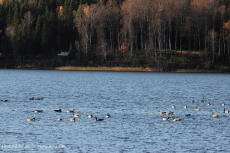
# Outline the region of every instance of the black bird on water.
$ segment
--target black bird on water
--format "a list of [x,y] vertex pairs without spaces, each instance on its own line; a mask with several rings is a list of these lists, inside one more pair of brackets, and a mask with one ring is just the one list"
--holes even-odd
[[93,117],[95,118],[95,121],[103,121],[105,119],[98,119],[97,117]]

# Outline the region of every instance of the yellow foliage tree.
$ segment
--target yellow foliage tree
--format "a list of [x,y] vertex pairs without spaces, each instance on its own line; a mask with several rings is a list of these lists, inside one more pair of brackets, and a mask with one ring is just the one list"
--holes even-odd
[[58,6],[57,9],[58,18],[60,18],[62,16],[63,12],[63,6]]

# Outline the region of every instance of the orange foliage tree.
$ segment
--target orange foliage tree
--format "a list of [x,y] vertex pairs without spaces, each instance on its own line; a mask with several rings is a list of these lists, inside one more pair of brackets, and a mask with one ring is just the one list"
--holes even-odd
[[123,41],[122,44],[120,47],[121,52],[124,53],[126,52],[126,47]]
[[223,27],[225,36],[224,37],[226,42],[228,46],[228,50],[229,60],[230,62],[230,20],[226,21],[228,22],[223,23]]

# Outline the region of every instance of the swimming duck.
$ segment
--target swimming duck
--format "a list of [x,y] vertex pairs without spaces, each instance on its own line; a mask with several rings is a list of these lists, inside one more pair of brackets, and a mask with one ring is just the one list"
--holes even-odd
[[223,106],[225,106],[225,103],[220,104]]
[[174,106],[173,104],[172,108],[176,108],[175,104]]
[[107,113],[106,118],[109,118],[111,116],[108,114]]
[[70,118],[70,121],[75,122],[75,118]]
[[218,114],[216,114],[212,113],[211,117],[218,117]]
[[178,118],[172,118],[172,121],[180,121],[182,119]]
[[183,116],[190,116],[190,114],[186,114]]
[[58,118],[57,121],[62,121],[62,118]]
[[187,108],[187,106],[183,106],[183,108]]
[[74,118],[75,117],[77,118],[81,116],[78,114],[74,114]]
[[95,121],[103,121],[105,119],[98,119],[97,117],[93,117],[95,118]]
[[164,118],[166,117],[162,118],[162,120],[169,120],[170,118],[171,117]]
[[88,118],[92,118],[94,116],[92,114],[88,114],[87,116]]
[[196,101],[192,100],[189,102],[193,103]]
[[43,112],[43,110],[34,110],[34,112]]
[[174,112],[170,111],[165,113],[167,115],[173,115]]
[[158,114],[165,114],[167,112],[162,112],[158,110]]
[[35,118],[30,118],[32,119],[27,119],[27,121],[35,121]]
[[65,111],[68,113],[73,113],[74,111],[74,109],[70,110]]
[[34,97],[30,98],[27,100],[34,100]]
[[9,100],[0,100],[3,102],[7,102]]
[[209,103],[207,103],[207,105],[212,105]]
[[200,108],[195,107],[196,112],[197,111],[200,111]]
[[229,113],[229,111],[224,108],[223,114],[224,113]]
[[62,110],[60,109],[58,110],[52,110],[55,112],[62,112]]

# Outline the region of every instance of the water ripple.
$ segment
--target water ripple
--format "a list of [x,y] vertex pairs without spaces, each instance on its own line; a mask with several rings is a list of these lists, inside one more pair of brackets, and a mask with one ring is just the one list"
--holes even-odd
[[[8,78],[1,80],[0,95],[2,99],[8,99],[9,101],[5,103],[1,103],[0,120],[1,124],[0,131],[1,144],[18,144],[29,145],[31,148],[23,149],[0,149],[3,152],[39,152],[43,151],[54,152],[90,152],[94,153],[115,152],[212,152],[230,152],[229,114],[223,114],[223,108],[230,110],[229,96],[230,92],[228,89],[230,85],[229,79],[229,75],[213,74],[143,73],[111,72],[92,72],[70,71],[44,71],[24,70],[20,71],[10,70],[0,70],[1,78]],[[174,118],[178,117],[182,120],[174,123],[172,120],[166,121],[162,121],[162,117],[168,117],[168,115],[164,115],[157,114],[157,110],[164,111],[174,111],[174,114],[169,116]],[[70,122],[69,119],[74,114],[64,112],[68,109],[73,109],[82,116],[74,122]],[[65,145],[65,148],[57,149],[45,149],[38,148],[38,145],[56,145],[58,144]],[[96,122],[92,119],[87,118],[87,113],[105,119],[101,122]],[[31,101],[27,99],[32,97],[44,97],[44,100],[39,100]],[[212,112],[220,114],[218,118],[213,118],[210,116]],[[27,122],[26,119],[34,117],[38,120],[34,122]],[[60,109],[64,111],[60,113],[56,113],[51,110]],[[42,109],[44,113],[33,113],[37,109]],[[202,111],[196,112],[193,107],[199,107]],[[109,118],[104,118],[108,112],[112,116]],[[223,102],[227,104],[224,107],[219,104]],[[62,121],[56,121],[57,118],[62,118]],[[196,103],[189,103],[192,99]],[[192,114],[188,117],[184,116],[186,114]],[[210,106],[205,105],[211,102]],[[204,99],[204,103],[199,101]],[[176,108],[171,107],[174,104]],[[186,105],[188,108],[182,108]]]

